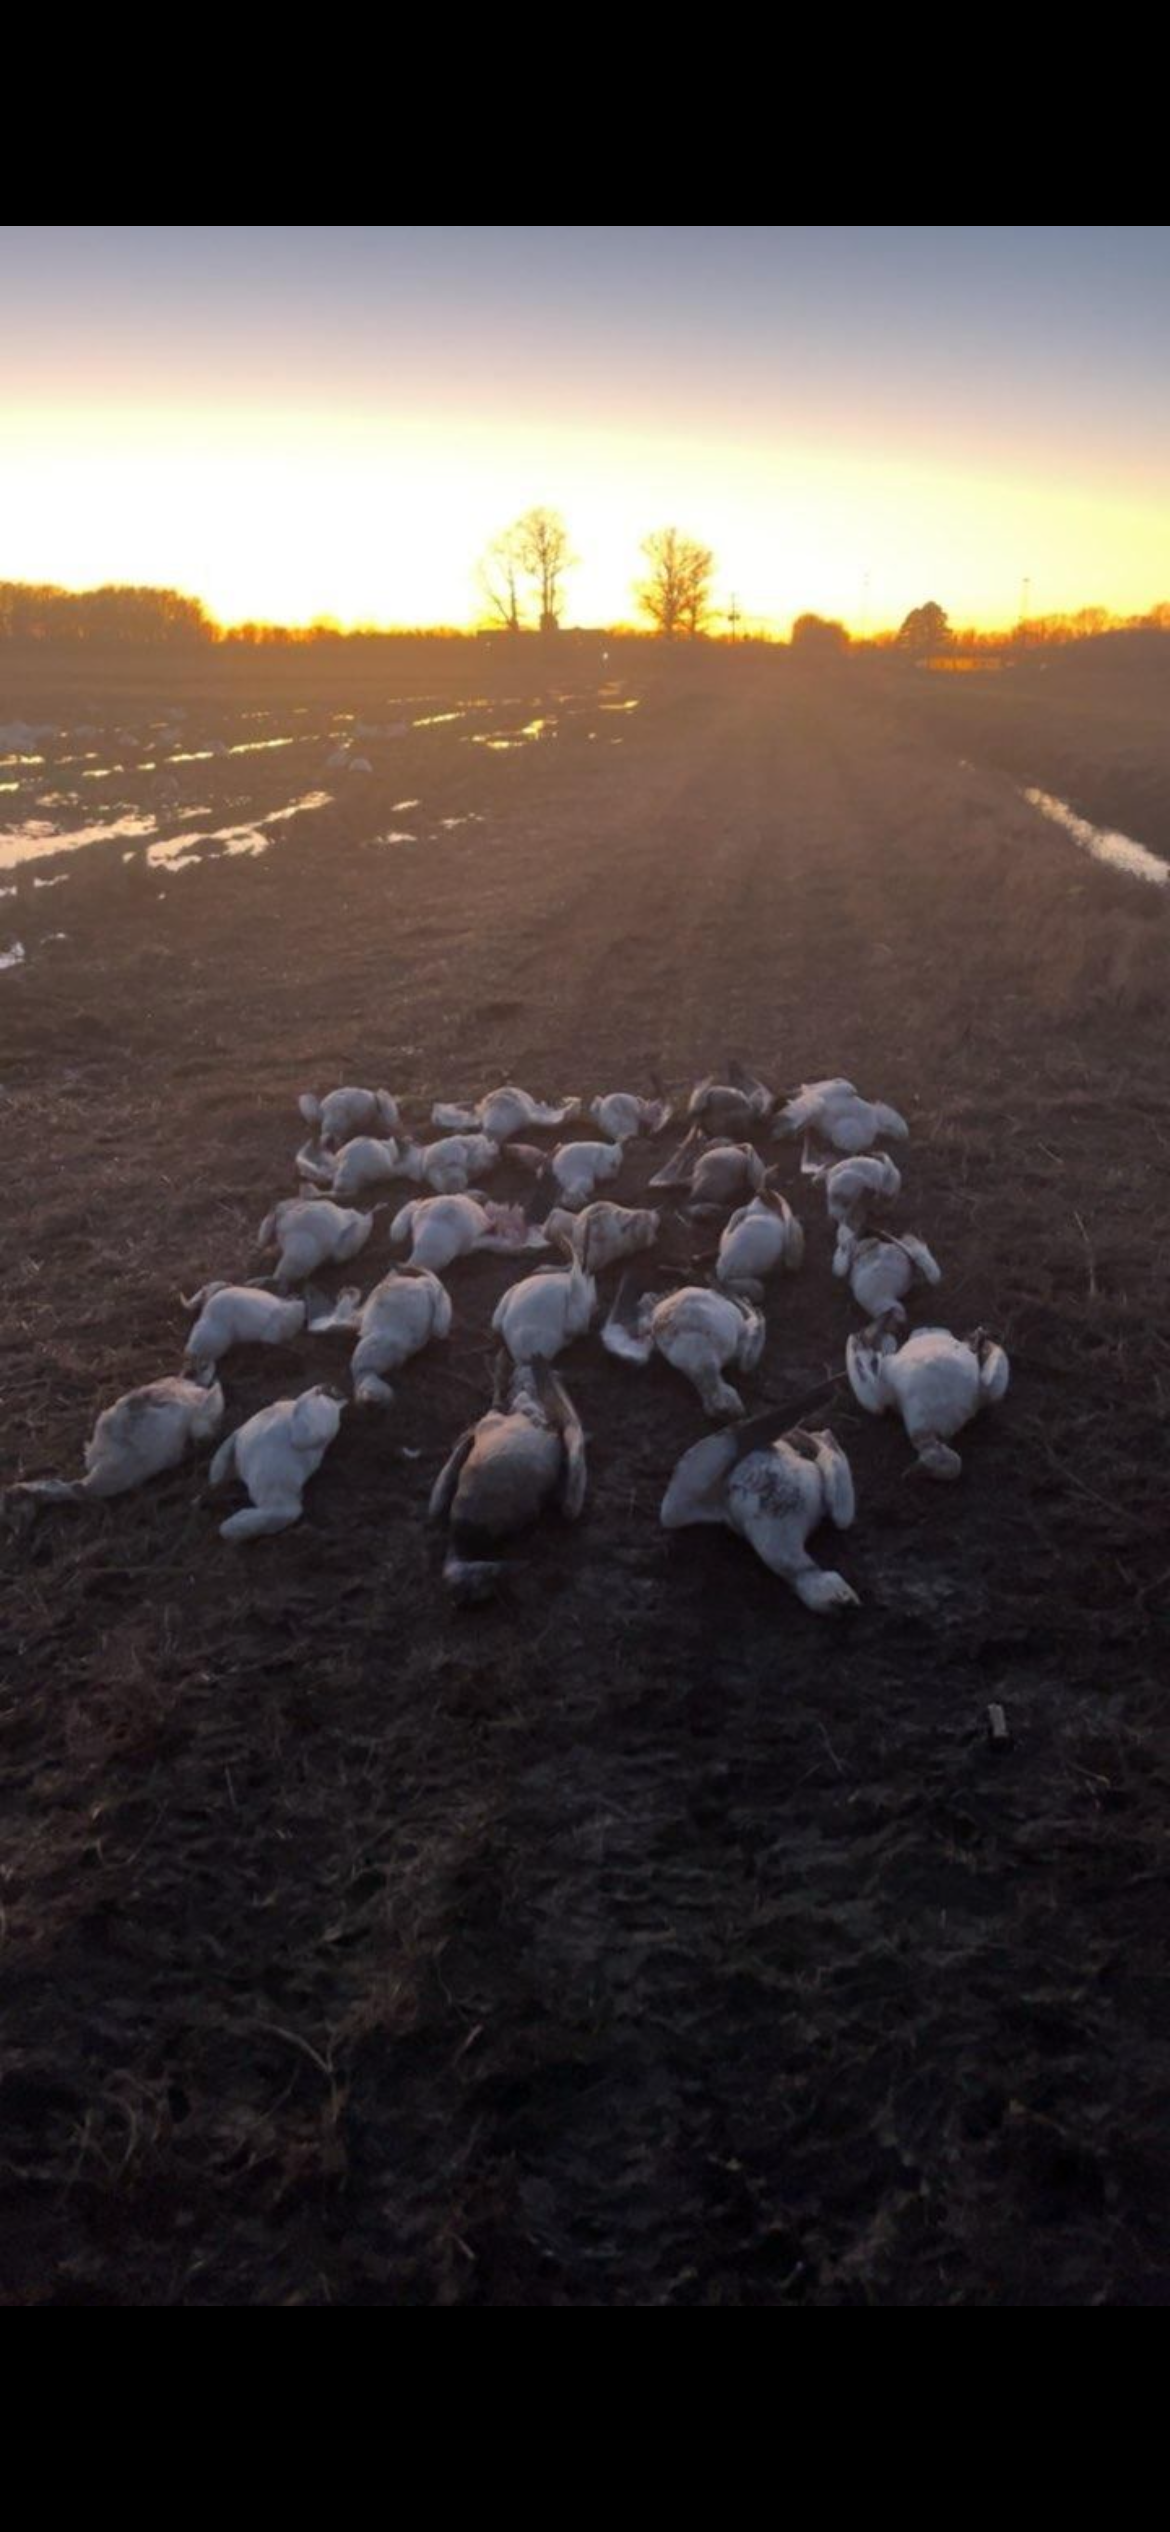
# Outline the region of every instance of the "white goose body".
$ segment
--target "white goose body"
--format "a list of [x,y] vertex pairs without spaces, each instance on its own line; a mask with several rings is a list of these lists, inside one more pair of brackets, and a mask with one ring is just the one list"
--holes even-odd
[[734,1287],[756,1301],[762,1299],[764,1281],[781,1269],[796,1273],[804,1258],[804,1233],[801,1225],[784,1199],[769,1192],[756,1197],[732,1215],[721,1236],[714,1276],[723,1288]]
[[289,1199],[281,1201],[261,1226],[257,1242],[262,1251],[275,1246],[280,1254],[275,1280],[278,1291],[285,1291],[327,1264],[350,1262],[365,1245],[373,1226],[373,1213],[343,1208],[328,1199]]
[[505,1085],[490,1092],[476,1104],[468,1106],[436,1104],[432,1110],[432,1123],[446,1130],[480,1130],[498,1143],[503,1143],[526,1129],[548,1127],[557,1128],[570,1121],[579,1112],[580,1100],[573,1098],[554,1104],[539,1101],[515,1085]]
[[396,1247],[409,1238],[412,1243],[407,1263],[440,1274],[458,1258],[480,1251],[514,1254],[545,1249],[549,1245],[545,1232],[530,1225],[521,1207],[493,1204],[474,1192],[412,1200],[397,1214],[391,1226],[390,1239]]
[[646,1293],[634,1306],[625,1290],[620,1290],[602,1335],[606,1349],[620,1357],[645,1364],[655,1349],[695,1387],[709,1416],[741,1416],[744,1408],[737,1392],[721,1376],[727,1366],[754,1371],[762,1354],[766,1330],[763,1314],[745,1299],[699,1286],[687,1286],[662,1298]]
[[342,1402],[332,1391],[318,1385],[295,1400],[281,1400],[261,1410],[226,1440],[211,1463],[210,1483],[218,1486],[234,1473],[252,1499],[252,1509],[240,1511],[221,1524],[220,1536],[241,1541],[277,1532],[294,1524],[301,1517],[303,1488],[318,1469],[341,1424]]
[[640,1136],[655,1136],[663,1130],[673,1115],[673,1107],[662,1097],[648,1101],[635,1093],[616,1092],[595,1098],[591,1103],[590,1114],[605,1136],[619,1144]]
[[500,1335],[515,1363],[531,1362],[539,1357],[549,1362],[590,1326],[596,1307],[596,1287],[592,1274],[585,1273],[576,1254],[568,1268],[537,1273],[520,1281],[501,1297],[492,1319],[493,1330]]
[[444,1571],[449,1585],[463,1598],[483,1597],[504,1569],[472,1554],[482,1541],[494,1543],[534,1523],[554,1496],[568,1519],[578,1518],[587,1493],[583,1429],[564,1387],[542,1359],[513,1368],[505,1355],[506,1374],[498,1376],[494,1408],[461,1436],[431,1491],[430,1518],[448,1520],[452,1539]]
[[388,1091],[343,1086],[319,1098],[313,1093],[302,1094],[298,1103],[302,1117],[316,1129],[319,1144],[324,1147],[336,1147],[359,1134],[366,1133],[398,1136],[401,1131],[401,1118],[398,1104]]
[[550,1167],[560,1193],[563,1206],[569,1211],[577,1212],[590,1202],[597,1188],[613,1181],[619,1173],[624,1159],[624,1149],[620,1143],[579,1141],[559,1145],[552,1156]]
[[922,1282],[934,1286],[942,1280],[940,1267],[926,1244],[912,1233],[898,1239],[875,1235],[864,1239],[854,1248],[849,1277],[853,1297],[869,1319],[878,1319],[887,1315],[906,1316],[901,1306],[907,1294]]
[[571,1246],[593,1274],[604,1272],[610,1265],[653,1247],[659,1233],[661,1217],[657,1210],[625,1207],[605,1199],[590,1203],[580,1212],[556,1209],[548,1214],[544,1227],[549,1239],[558,1239]]
[[852,1477],[847,1457],[830,1432],[805,1433],[800,1427],[781,1439],[768,1438],[777,1417],[764,1415],[742,1427],[702,1439],[679,1461],[661,1507],[660,1520],[667,1530],[703,1523],[724,1524],[748,1542],[769,1570],[786,1580],[808,1608],[821,1613],[857,1603],[857,1595],[839,1573],[819,1569],[807,1552],[807,1539],[826,1517],[842,1530],[852,1525],[855,1507]]
[[417,1183],[427,1184],[435,1194],[464,1192],[497,1164],[500,1154],[498,1142],[485,1134],[469,1132],[449,1135],[427,1146],[407,1143],[402,1149],[396,1174]]
[[872,1327],[848,1340],[846,1361],[850,1384],[860,1405],[875,1415],[891,1409],[899,1413],[923,1471],[938,1479],[953,1480],[961,1474],[961,1458],[948,1443],[984,1406],[997,1401],[1005,1394],[1011,1373],[1006,1353],[981,1333],[968,1342],[939,1327],[915,1330],[900,1347],[891,1332]]
[[823,1142],[844,1155],[867,1153],[880,1139],[908,1139],[909,1127],[899,1112],[884,1103],[865,1100],[850,1081],[838,1077],[804,1085],[778,1111],[773,1130],[778,1137],[815,1133]]
[[219,1384],[204,1386],[191,1379],[168,1377],[128,1392],[100,1414],[84,1452],[86,1475],[80,1480],[47,1479],[22,1481],[11,1487],[11,1494],[49,1501],[75,1501],[116,1496],[136,1488],[179,1463],[191,1447],[214,1436],[224,1415],[224,1394]]
[[296,1167],[300,1177],[328,1191],[337,1204],[352,1205],[369,1191],[385,1186],[401,1174],[399,1143],[394,1139],[360,1135],[347,1141],[334,1154],[304,1146],[297,1156]]
[[209,1385],[220,1360],[235,1347],[246,1344],[276,1345],[292,1341],[305,1328],[305,1305],[301,1299],[283,1298],[267,1289],[212,1282],[184,1301],[184,1306],[199,1312],[186,1341],[185,1362],[196,1380]]
[[310,1334],[357,1331],[351,1366],[355,1398],[358,1404],[390,1405],[394,1393],[382,1375],[399,1369],[434,1338],[446,1338],[452,1323],[452,1303],[437,1275],[421,1266],[393,1269],[373,1288],[363,1303],[357,1289],[342,1292],[330,1313],[310,1319]]
[[827,1211],[837,1233],[832,1272],[840,1278],[848,1272],[853,1253],[872,1211],[881,1210],[896,1200],[901,1191],[901,1173],[888,1154],[879,1153],[845,1159],[827,1165],[818,1173],[825,1187]]

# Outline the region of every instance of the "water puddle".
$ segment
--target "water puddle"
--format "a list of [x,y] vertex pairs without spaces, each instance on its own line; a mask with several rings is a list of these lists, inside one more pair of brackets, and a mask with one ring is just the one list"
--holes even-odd
[[1024,790],[1023,797],[1043,815],[1061,826],[1079,847],[1106,864],[1155,885],[1166,885],[1170,880],[1170,864],[1160,859],[1141,844],[1118,832],[1101,829],[1075,813],[1067,803],[1038,789]]
[[418,841],[417,834],[405,831],[389,831],[383,835],[372,839],[375,844],[398,844]]
[[[29,861],[99,842],[154,839],[146,858],[188,866],[186,856],[200,846],[218,847],[219,852],[258,854],[274,839],[268,830],[280,828],[304,813],[330,805],[330,793],[313,789],[257,820],[213,831],[191,830],[168,840],[158,838],[158,820],[152,813],[135,813],[69,830],[55,828],[49,820],[31,819],[16,828],[0,832],[0,869],[11,869]],[[185,814],[198,816],[210,814],[210,810],[196,809]]]
[[149,835],[156,832],[156,821],[151,814],[133,813],[120,818],[71,830],[56,829],[48,820],[29,820],[17,828],[0,832],[0,869],[12,869],[28,861],[79,848],[96,842]]
[[558,725],[554,719],[542,716],[514,731],[470,733],[469,743],[482,745],[499,753],[558,736]]
[[390,805],[393,813],[404,813],[418,808],[421,804],[420,799],[404,799]]
[[0,950],[0,969],[12,968],[24,963],[26,955],[24,946],[21,942],[15,941],[6,950]]

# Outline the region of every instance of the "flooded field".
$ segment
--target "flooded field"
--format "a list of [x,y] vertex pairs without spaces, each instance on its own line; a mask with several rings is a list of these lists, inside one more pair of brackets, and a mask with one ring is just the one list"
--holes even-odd
[[[430,1483],[492,1388],[491,1312],[516,1268],[487,1253],[454,1268],[452,1337],[404,1369],[392,1410],[347,1420],[294,1531],[241,1552],[222,1542],[200,1464],[110,1506],[63,1506],[6,1535],[0,1726],[6,2056],[0,2074],[2,2293],[19,2302],[902,2304],[1162,2301],[1170,2196],[1165,1858],[1170,1532],[1161,1259],[1170,1225],[1166,893],[1068,821],[1163,858],[1170,771],[1160,660],[1136,689],[1078,663],[1019,683],[633,647],[528,680],[471,644],[418,646],[408,674],[344,662],[237,663],[233,682],[17,685],[1,696],[0,1111],[18,1209],[5,1222],[4,1479],[74,1468],[98,1408],[182,1360],[185,1291],[256,1268],[259,1221],[294,1185],[301,1091],[385,1083],[421,1133],[433,1106],[514,1079],[544,1097],[689,1085],[737,1055],[777,1088],[842,1072],[908,1117],[903,1215],[940,1259],[939,1316],[1008,1347],[1012,1390],[965,1438],[962,1482],[935,1488],[908,1472],[904,1435],[837,1392],[830,1417],[854,1464],[859,1514],[839,1553],[860,1603],[835,1626],[810,1614],[729,1534],[659,1528],[665,1479],[704,1426],[694,1397],[663,1362],[633,1370],[584,1337],[562,1359],[590,1454],[586,1516],[532,1533],[503,1602],[453,1612],[425,1511]],[[800,1153],[761,1138],[807,1231],[806,1265],[772,1296],[753,1406],[838,1378],[853,1314]],[[231,1422],[323,1376],[319,1337],[231,1360]],[[660,1155],[635,1142],[616,1192],[640,1204]],[[499,1191],[526,1200],[533,1182],[509,1162]],[[368,1261],[390,1263],[383,1216]]]

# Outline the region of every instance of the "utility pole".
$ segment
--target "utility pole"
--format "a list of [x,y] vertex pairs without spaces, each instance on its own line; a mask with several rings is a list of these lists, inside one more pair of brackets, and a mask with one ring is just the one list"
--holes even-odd
[[1025,575],[1022,582],[1020,620],[1021,632],[1025,632],[1030,612],[1031,588],[1031,580],[1029,576]]
[[727,613],[727,618],[731,628],[730,637],[733,645],[737,637],[737,629],[741,619],[737,596],[733,593]]

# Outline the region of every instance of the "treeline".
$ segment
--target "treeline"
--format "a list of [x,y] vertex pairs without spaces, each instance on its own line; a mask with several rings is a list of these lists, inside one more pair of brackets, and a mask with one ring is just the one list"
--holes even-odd
[[49,585],[0,582],[0,640],[100,646],[131,644],[136,646],[209,644],[217,638],[218,629],[200,601],[172,589],[111,585],[77,593]]
[[[201,601],[173,589],[112,585],[75,593],[52,585],[0,582],[0,642],[88,646],[304,646],[467,638],[467,627],[349,627],[324,617],[303,628],[253,621],[226,628],[219,626]],[[1063,645],[1122,631],[1170,631],[1170,601],[1159,602],[1142,614],[1122,617],[1100,606],[1022,619],[1009,629],[955,628],[938,602],[930,601],[911,611],[898,628],[853,635],[842,621],[807,612],[797,617],[789,634],[793,649],[823,658],[851,651],[892,650],[919,657],[947,653],[963,656]],[[555,513],[537,510],[497,540],[477,574],[488,617],[478,627],[518,638],[560,630],[564,576],[572,564],[564,524]],[[708,549],[672,526],[649,535],[642,548],[648,570],[634,590],[653,637],[780,643],[774,631],[749,626],[735,608],[718,610],[713,603],[714,557]],[[620,624],[589,629],[608,638],[648,638],[642,626]],[[525,606],[526,581],[532,592],[532,605]]]

